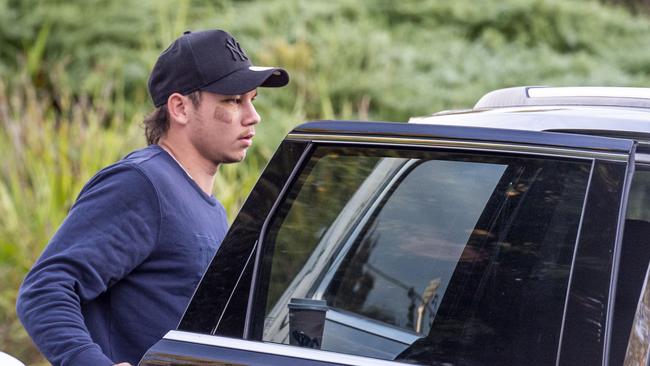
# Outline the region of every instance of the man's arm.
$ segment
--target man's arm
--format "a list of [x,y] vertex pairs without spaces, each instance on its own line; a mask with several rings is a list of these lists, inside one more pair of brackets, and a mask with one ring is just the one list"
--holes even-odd
[[151,182],[135,167],[113,167],[106,169],[93,178],[85,187],[65,220],[25,279],[20,289],[16,310],[23,325],[43,354],[55,365],[79,365],[108,366],[114,364],[91,338],[81,311],[81,304],[93,300],[126,275],[145,259],[156,244],[161,215],[157,194]]

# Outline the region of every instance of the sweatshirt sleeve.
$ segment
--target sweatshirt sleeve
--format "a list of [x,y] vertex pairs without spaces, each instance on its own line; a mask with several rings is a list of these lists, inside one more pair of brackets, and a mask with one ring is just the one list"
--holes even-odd
[[39,349],[53,365],[92,365],[97,366],[112,365],[123,360],[110,360],[91,338],[84,322],[81,305],[97,297],[139,265],[151,252],[156,243],[161,219],[160,206],[155,188],[148,179],[136,166],[112,166],[97,174],[84,188],[64,221],[24,280],[19,292],[16,308],[19,318]]

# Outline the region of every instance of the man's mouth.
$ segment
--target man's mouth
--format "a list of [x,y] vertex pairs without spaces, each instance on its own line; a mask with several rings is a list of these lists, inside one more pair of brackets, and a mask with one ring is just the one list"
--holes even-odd
[[248,146],[252,145],[252,141],[255,135],[255,133],[249,132],[248,133],[241,135],[238,139],[242,141]]

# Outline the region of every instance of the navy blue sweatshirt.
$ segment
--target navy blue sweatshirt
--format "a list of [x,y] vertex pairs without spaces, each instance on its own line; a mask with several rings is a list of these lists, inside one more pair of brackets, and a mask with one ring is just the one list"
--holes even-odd
[[148,348],[163,337],[168,330],[175,329],[196,286],[227,230],[226,214],[221,204],[212,196],[206,195],[169,154],[156,144],[129,155],[119,162],[100,171],[86,184],[65,220],[25,279],[21,287],[17,303],[17,313],[25,328],[43,354],[55,365],[85,365],[102,366],[120,362],[136,364]]

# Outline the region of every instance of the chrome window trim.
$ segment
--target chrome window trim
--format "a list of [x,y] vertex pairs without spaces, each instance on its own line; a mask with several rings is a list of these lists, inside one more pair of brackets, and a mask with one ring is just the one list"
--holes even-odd
[[650,163],[650,154],[642,153],[636,153],[635,156],[635,162],[638,163]]
[[404,365],[404,363],[392,361],[375,359],[366,357],[338,353],[334,352],[310,349],[280,344],[259,342],[233,338],[171,330],[162,338],[166,340],[185,342],[204,345],[268,354],[286,357],[305,359],[351,366],[364,365],[393,366]]
[[386,325],[372,319],[368,319],[358,315],[352,315],[340,311],[335,308],[330,308],[326,313],[326,319],[330,321],[374,335],[402,343],[409,346],[419,339],[427,335],[417,335],[416,333],[392,326]]
[[287,139],[302,141],[309,141],[315,143],[343,143],[366,144],[380,144],[397,146],[402,147],[417,147],[426,146],[440,148],[456,148],[468,150],[505,152],[525,154],[579,158],[583,158],[598,159],[612,161],[627,162],[629,154],[560,147],[542,146],[518,144],[475,141],[468,141],[456,140],[397,137],[370,136],[356,135],[338,135],[291,133],[287,137]]

